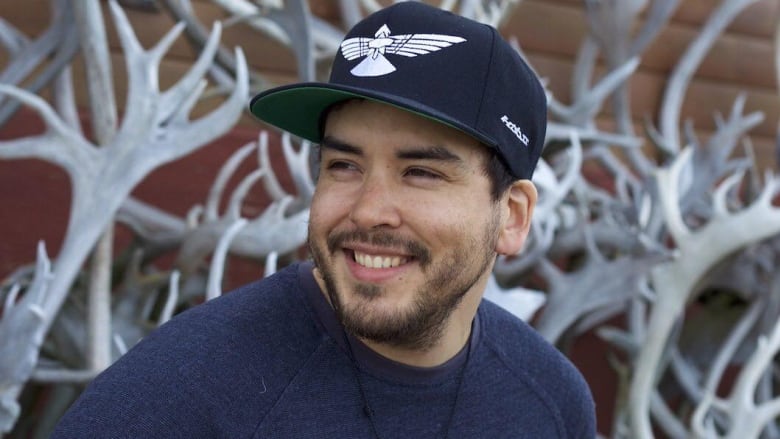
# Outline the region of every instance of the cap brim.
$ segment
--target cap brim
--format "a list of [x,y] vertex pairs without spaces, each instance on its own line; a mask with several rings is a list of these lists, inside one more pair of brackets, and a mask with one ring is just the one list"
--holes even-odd
[[351,99],[367,99],[388,104],[457,129],[492,147],[496,147],[495,141],[467,126],[433,109],[412,100],[369,90],[329,83],[300,83],[275,88],[263,92],[254,97],[250,103],[250,111],[261,120],[312,142],[320,142],[322,134],[321,115],[327,108],[339,102]]

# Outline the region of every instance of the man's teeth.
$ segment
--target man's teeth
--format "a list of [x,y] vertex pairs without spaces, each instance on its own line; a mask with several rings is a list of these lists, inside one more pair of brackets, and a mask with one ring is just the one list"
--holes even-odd
[[374,256],[362,253],[355,252],[355,261],[360,265],[369,268],[387,268],[396,267],[407,262],[407,258],[396,256],[391,257],[387,256]]

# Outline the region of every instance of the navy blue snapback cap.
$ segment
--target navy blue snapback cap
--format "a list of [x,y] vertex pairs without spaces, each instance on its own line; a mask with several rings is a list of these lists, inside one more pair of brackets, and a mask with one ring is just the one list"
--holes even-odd
[[546,130],[547,106],[545,92],[538,78],[517,52],[498,33],[495,28],[419,2],[411,1],[395,4],[370,15],[353,27],[346,36],[334,61],[329,81],[291,84],[263,91],[252,99],[249,109],[257,118],[300,137],[317,143],[322,140],[322,113],[338,102],[356,98],[367,99],[389,104],[458,129],[497,151],[513,175],[519,179],[530,179],[543,147]]

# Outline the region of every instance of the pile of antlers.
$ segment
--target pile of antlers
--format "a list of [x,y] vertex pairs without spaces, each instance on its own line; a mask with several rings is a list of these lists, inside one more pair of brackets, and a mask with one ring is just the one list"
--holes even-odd
[[[627,83],[639,65],[639,57],[664,27],[677,6],[678,0],[596,0],[584,2],[589,31],[576,58],[570,104],[562,103],[549,91],[548,147],[534,179],[541,193],[528,245],[520,255],[499,259],[486,296],[526,319],[536,314],[535,326],[551,342],[563,347],[587,331],[594,331],[612,348],[620,386],[612,426],[600,426],[615,438],[652,438],[654,430],[672,438],[738,438],[780,437],[780,406],[775,359],[780,347],[780,208],[774,205],[780,185],[774,172],[759,173],[747,133],[764,119],[760,113],[744,114],[745,97],[737,98],[728,116],[718,118],[716,130],[705,143],[681,119],[682,102],[693,72],[726,26],[755,0],[722,0],[670,74],[655,125],[648,123],[646,133],[636,134],[630,109]],[[219,296],[229,254],[264,261],[266,274],[298,257],[306,238],[306,224],[313,187],[309,144],[282,135],[282,154],[296,190],[285,191],[271,165],[268,134],[238,149],[222,167],[205,201],[182,219],[128,195],[154,168],[179,158],[225,133],[235,124],[252,93],[269,85],[260,72],[249,71],[240,49],[232,53],[219,46],[220,24],[207,31],[186,0],[163,0],[158,3],[180,23],[149,51],[141,47],[122,9],[113,1],[108,2],[126,60],[129,81],[126,107],[118,118],[104,28],[98,1],[53,0],[51,27],[34,42],[0,19],[0,41],[12,56],[0,78],[0,125],[22,104],[34,109],[45,123],[44,134],[0,142],[1,159],[38,158],[61,166],[70,176],[73,192],[70,218],[62,249],[51,263],[41,242],[35,266],[21,268],[4,280],[0,318],[0,433],[9,432],[27,409],[19,404],[20,393],[30,381],[51,385],[40,431],[45,431],[74,397],[63,384],[88,382],[145,334],[197,299]],[[295,55],[300,80],[316,80],[323,64],[334,55],[346,29],[380,5],[372,0],[340,0],[342,29],[312,15],[306,1],[213,0],[229,15],[228,23],[240,23],[288,47]],[[200,54],[189,72],[163,93],[157,85],[158,67],[170,44],[185,30]],[[443,0],[439,6],[498,27],[516,7],[518,0]],[[93,133],[82,134],[73,95],[70,62],[79,50],[87,64]],[[137,238],[123,260],[112,259],[113,222],[125,223]],[[260,185],[271,200],[262,213],[248,219],[241,212],[247,192]],[[220,107],[195,121],[188,117],[207,87],[225,96]],[[608,101],[615,117],[614,133],[597,129],[596,117]],[[155,269],[155,256],[168,249],[176,249],[175,270]],[[227,195],[228,182],[248,160],[256,167]],[[609,189],[586,173],[584,163],[610,177]],[[706,303],[694,324],[686,313],[694,303]],[[111,265],[123,267],[122,283],[111,283]],[[53,91],[51,103],[36,95],[46,85]],[[606,74],[596,77],[597,60],[605,60]],[[732,388],[727,396],[717,393],[726,383]],[[722,336],[704,338],[716,329]],[[617,316],[626,324],[615,326]]]

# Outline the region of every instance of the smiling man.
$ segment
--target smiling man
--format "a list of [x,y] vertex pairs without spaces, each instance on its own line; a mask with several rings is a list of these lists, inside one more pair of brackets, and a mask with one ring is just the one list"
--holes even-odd
[[543,146],[546,124],[546,96],[534,73],[493,28],[416,2],[403,2],[369,16],[349,31],[334,62],[330,82],[295,84],[265,91],[253,99],[250,108],[258,118],[319,144],[319,172],[310,212],[309,243],[312,262],[294,264],[275,275],[183,313],[153,333],[94,381],[62,421],[54,437],[396,438],[466,438],[589,439],[595,436],[594,406],[588,387],[571,363],[523,322],[482,298],[497,255],[518,254],[527,236],[537,195],[531,177]]

